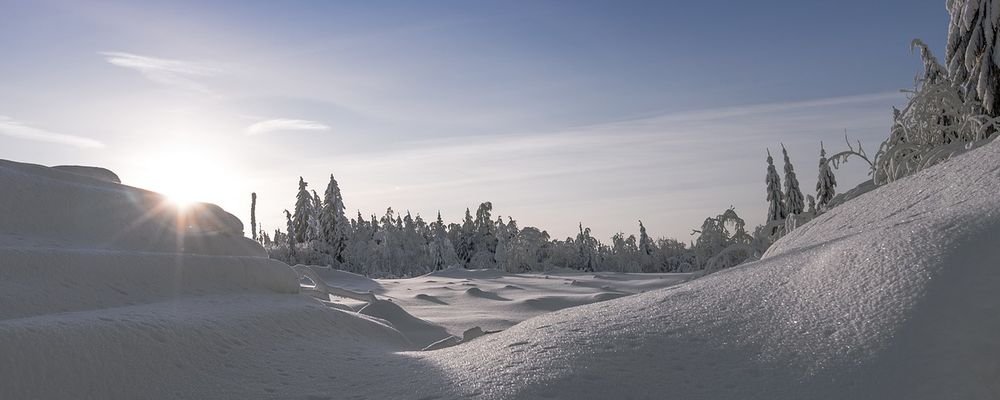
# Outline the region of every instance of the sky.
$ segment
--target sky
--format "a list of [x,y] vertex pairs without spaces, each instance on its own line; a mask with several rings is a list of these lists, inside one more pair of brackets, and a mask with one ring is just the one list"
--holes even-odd
[[[96,165],[114,170],[126,184],[222,206],[248,224],[250,192],[258,192],[257,217],[268,231],[285,226],[282,209],[292,208],[300,175],[321,195],[332,173],[340,183],[349,216],[383,214],[386,208],[454,221],[483,201],[492,201],[495,214],[547,230],[555,239],[575,235],[580,222],[605,242],[616,232],[637,233],[640,218],[651,235],[688,240],[704,219],[732,206],[752,226],[763,222],[766,211],[764,178],[768,148],[782,170],[780,146],[787,147],[804,194],[814,193],[820,140],[830,153],[845,149],[844,133],[873,155],[889,131],[892,105],[902,105],[922,64],[908,47],[912,38],[922,38],[942,58],[948,19],[944,1],[656,1],[180,1],[159,2],[0,1],[0,158],[45,165]],[[853,161],[837,172],[842,192],[866,179],[866,166]]]

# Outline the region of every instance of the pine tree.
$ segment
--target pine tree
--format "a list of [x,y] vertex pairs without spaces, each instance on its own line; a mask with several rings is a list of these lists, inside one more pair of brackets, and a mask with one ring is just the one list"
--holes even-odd
[[257,196],[255,192],[252,192],[251,197],[251,209],[250,218],[252,238],[254,241],[258,241],[257,229],[256,216],[255,212]]
[[638,246],[641,254],[647,256],[652,255],[653,251],[653,245],[652,241],[648,235],[644,226],[641,220],[639,220],[640,234],[639,242]]
[[310,204],[308,221],[307,242],[322,242],[322,231],[320,225],[320,220],[319,220],[321,208],[321,201],[318,195],[315,191],[312,191],[312,200]]
[[643,272],[654,272],[653,254],[655,249],[655,245],[652,240],[648,235],[644,226],[641,220],[639,220],[640,234],[638,246],[639,250],[639,258],[640,270]]
[[998,36],[997,32],[1000,27],[1000,2],[996,0],[947,0],[947,6],[950,16],[948,40],[945,59],[950,76],[964,89],[966,99],[977,99],[990,117],[1000,115],[1000,61],[1000,54],[996,47]]
[[[320,223],[322,227],[323,235],[324,239],[330,250],[331,254],[337,261],[342,263],[345,261],[344,254],[347,244],[350,231],[345,212],[345,207],[339,186],[332,173],[324,196],[325,200],[320,216]],[[358,219],[359,221],[363,220],[359,212]]]
[[292,217],[292,228],[288,233],[293,239],[295,243],[302,243],[306,241],[309,224],[308,222],[313,201],[313,198],[306,189],[307,184],[301,176],[300,178],[298,192],[296,198],[297,199]]
[[[286,218],[286,229],[289,234],[285,234],[287,242],[289,258],[288,262],[294,265],[295,259],[295,249],[296,241],[293,233],[294,227],[294,222],[291,213],[286,209],[284,211]],[[278,236],[276,230],[276,237]]]
[[804,210],[804,197],[799,187],[799,184],[792,164],[789,158],[787,151],[782,144],[783,157],[784,157],[785,186],[784,191],[786,203],[786,210],[787,214],[801,214]]
[[819,173],[816,186],[816,197],[817,207],[820,211],[825,210],[835,195],[837,182],[826,157],[826,153],[821,141],[821,149],[819,163]]
[[768,149],[767,163],[768,163],[766,179],[767,191],[767,200],[769,205],[766,223],[783,220],[786,216],[784,196],[781,190],[781,182],[773,163],[773,159]]
[[451,241],[448,235],[439,210],[436,222],[430,223],[430,229],[432,230],[433,240],[431,244],[431,259],[432,265],[435,270],[439,270],[458,263],[458,257]]

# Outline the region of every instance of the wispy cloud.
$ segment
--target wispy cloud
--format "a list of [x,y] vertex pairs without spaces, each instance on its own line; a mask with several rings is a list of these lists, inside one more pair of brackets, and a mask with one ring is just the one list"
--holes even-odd
[[53,143],[84,148],[102,148],[106,146],[102,142],[92,139],[84,137],[52,132],[27,125],[10,117],[0,115],[0,134],[11,137],[29,140]]
[[322,123],[314,121],[294,119],[271,119],[258,122],[253,124],[247,128],[247,134],[252,135],[257,135],[275,132],[294,131],[327,131],[332,128]]
[[122,52],[100,52],[99,54],[105,57],[106,61],[113,65],[137,71],[149,80],[159,84],[200,92],[207,93],[211,91],[197,79],[220,75],[225,71],[217,66],[206,63],[158,58]]

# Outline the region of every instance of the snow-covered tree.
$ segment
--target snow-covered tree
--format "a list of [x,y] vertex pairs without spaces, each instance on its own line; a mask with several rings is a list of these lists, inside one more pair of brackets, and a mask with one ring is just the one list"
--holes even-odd
[[[513,243],[509,246],[510,250],[507,256],[507,270],[513,272],[541,271],[546,269],[547,258],[546,249],[550,246],[548,233],[533,227],[525,227],[519,231],[513,240]],[[507,228],[511,228],[510,222]],[[512,228],[516,229],[516,225]]]
[[313,196],[306,190],[307,184],[302,177],[300,177],[294,210],[291,218],[292,222],[292,227],[288,230],[289,234],[293,239],[295,243],[302,243],[306,241],[313,201]]
[[579,264],[573,267],[587,271],[596,271],[598,263],[598,243],[596,239],[592,237],[590,227],[584,228],[580,222],[579,228],[580,230],[575,241],[578,249],[578,256]]
[[321,200],[316,192],[312,190],[312,198],[311,205],[309,209],[308,224],[306,239],[312,249],[315,249],[315,246],[320,245],[322,234],[319,217],[321,208]]
[[769,223],[775,221],[783,220],[786,216],[786,211],[785,207],[784,194],[782,193],[780,176],[777,173],[773,163],[773,159],[768,149],[767,156],[767,171],[766,180],[767,196],[766,200],[770,203],[766,220]]
[[791,215],[796,214],[801,214],[804,210],[804,197],[799,187],[799,184],[794,169],[787,152],[786,148],[782,144],[782,149],[784,161],[785,184],[784,191],[786,202],[786,213]]
[[[923,76],[916,78],[915,88],[911,91],[907,105],[902,111],[894,109],[892,126],[889,137],[880,146],[873,163],[873,182],[877,185],[885,184],[948,159],[953,156],[987,143],[1000,128],[1000,118],[989,115],[982,103],[975,95],[963,91],[961,76],[962,72],[948,74],[933,55],[926,44],[919,40],[914,40],[910,46],[914,49],[919,49],[924,66]],[[830,157],[831,163],[839,157],[835,155]],[[999,79],[995,74],[992,79]]]
[[473,257],[479,260],[474,267],[477,268],[491,268],[495,263],[495,255],[497,243],[496,231],[491,215],[493,207],[491,202],[484,202],[477,208],[475,223],[475,238],[473,247],[474,251]]
[[445,225],[440,213],[438,212],[437,220],[429,225],[433,235],[432,242],[430,243],[431,263],[433,269],[438,270],[446,268],[459,263],[454,247],[447,234]]
[[640,235],[638,245],[639,250],[641,254],[646,255],[651,255],[653,252],[653,247],[654,245],[651,238],[649,237],[643,224],[641,220],[639,220]]
[[289,232],[285,235],[286,237],[286,244],[288,248],[288,262],[291,264],[295,262],[295,247],[296,243],[295,235],[291,233],[295,230],[294,221],[291,213],[286,209],[284,211],[286,218],[286,231]]
[[[611,256],[613,257],[610,268],[619,272],[640,272],[641,268],[639,260],[640,253],[634,235],[630,235],[626,237],[624,233],[618,232],[612,238]],[[590,270],[596,270],[597,264],[595,255],[590,257],[592,258]],[[589,238],[589,227],[586,233]]]
[[1000,0],[947,0],[946,5],[950,15],[948,38],[945,60],[952,79],[961,87],[967,98],[977,100],[989,116],[1000,116],[1000,49],[997,49],[998,39],[997,33],[1000,28]]
[[757,255],[753,245],[753,237],[746,232],[744,220],[737,215],[734,208],[729,208],[723,213],[715,217],[707,218],[700,229],[691,233],[699,235],[693,247],[697,262],[702,268],[712,271],[737,265]]
[[806,197],[807,207],[807,213],[812,214],[816,214],[817,211],[815,198],[811,195],[807,195]]
[[467,268],[475,252],[476,228],[475,222],[472,216],[469,208],[466,208],[465,217],[461,226],[457,229],[452,229],[457,239],[453,242],[457,245],[456,251],[460,259]]
[[654,272],[653,257],[655,249],[655,244],[651,238],[649,237],[641,220],[639,222],[640,233],[638,245],[639,253],[639,260],[640,270],[643,272]]
[[837,182],[828,162],[825,150],[821,141],[821,149],[819,163],[819,173],[816,186],[816,205],[819,211],[825,210],[836,193]]
[[[320,224],[322,229],[323,237],[331,256],[336,260],[342,264],[345,260],[344,253],[347,246],[350,230],[350,224],[345,215],[345,206],[338,183],[335,179],[332,173],[324,195],[324,200],[320,216]],[[363,221],[359,212],[359,221]]]

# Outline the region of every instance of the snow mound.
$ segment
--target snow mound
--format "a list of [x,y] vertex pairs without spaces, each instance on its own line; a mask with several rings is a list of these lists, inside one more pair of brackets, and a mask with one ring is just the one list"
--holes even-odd
[[448,303],[435,296],[422,293],[421,293],[414,296],[415,299],[425,300],[426,301],[442,305],[448,305]]
[[512,299],[506,298],[501,296],[496,293],[489,291],[483,291],[477,287],[473,287],[466,290],[465,294],[469,296],[486,299],[501,301],[509,301]]
[[350,272],[338,270],[330,267],[318,266],[310,266],[307,267],[310,269],[329,286],[333,286],[360,292],[371,292],[380,293],[384,291],[382,285],[376,281],[370,278]]
[[519,300],[519,303],[525,308],[549,311],[554,311],[572,307],[615,299],[621,297],[627,296],[627,293],[613,292],[602,292],[588,295],[561,295],[543,296]]
[[401,307],[388,300],[377,300],[368,304],[358,311],[358,313],[378,318],[386,322],[401,333],[419,348],[424,348],[441,340],[452,336],[443,327],[411,315]]
[[227,293],[298,293],[295,275],[287,266],[263,257],[263,250],[257,243],[242,237],[242,225],[239,220],[214,205],[202,204],[183,211],[167,207],[159,194],[52,168],[0,160],[0,241],[0,320],[158,302],[181,296]]
[[53,166],[52,168],[54,169],[92,178],[97,180],[114,183],[122,183],[117,174],[107,169],[98,167],[69,165]]
[[77,248],[212,255],[265,256],[264,250],[255,242],[243,236],[243,225],[236,217],[211,204],[196,204],[182,209],[172,205],[160,194],[49,167],[0,160],[0,187],[4,187],[0,203],[0,246],[63,248]]
[[1000,398],[1000,342],[995,337],[1000,328],[1000,248],[996,244],[1000,226],[1000,141],[860,196],[798,228],[774,245],[762,260],[665,289],[541,315],[506,330],[457,347],[413,355],[442,369],[455,384],[453,396],[479,394],[484,398],[571,398],[856,399],[995,399]]

